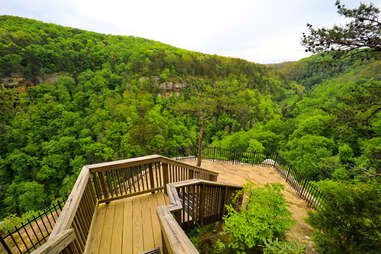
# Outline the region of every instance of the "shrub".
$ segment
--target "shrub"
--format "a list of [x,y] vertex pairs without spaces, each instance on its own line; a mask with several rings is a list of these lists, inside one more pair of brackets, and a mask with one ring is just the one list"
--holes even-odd
[[263,253],[266,254],[301,254],[305,253],[306,250],[304,246],[302,246],[296,241],[293,242],[281,241],[278,239],[274,239],[276,240],[266,240],[265,243],[265,248]]
[[319,184],[320,188],[325,196],[323,207],[319,210],[310,212],[307,221],[314,229],[313,239],[319,252],[326,253],[378,253],[381,248],[381,194],[380,184],[325,181]]
[[291,213],[288,209],[284,198],[281,192],[284,188],[282,184],[267,184],[263,187],[256,187],[253,183],[249,183],[244,186],[244,192],[247,197],[247,206],[239,212],[234,209],[232,205],[227,206],[228,213],[224,218],[225,223],[224,230],[231,236],[232,240],[229,244],[230,248],[235,249],[239,253],[245,253],[251,249],[263,246],[266,239],[269,240],[277,238],[284,239],[286,231],[296,222],[292,218]]
[[23,224],[27,223],[28,218],[30,221],[33,217],[34,216],[38,216],[39,213],[40,212],[31,210],[25,213],[20,217],[19,217],[15,214],[11,214],[6,217],[3,219],[3,223],[0,224],[0,231],[6,232],[7,230],[12,231],[17,227],[21,226],[21,224]]

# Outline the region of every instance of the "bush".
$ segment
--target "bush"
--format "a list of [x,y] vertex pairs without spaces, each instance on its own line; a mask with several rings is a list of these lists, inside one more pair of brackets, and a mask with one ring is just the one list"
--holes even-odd
[[11,214],[6,217],[3,219],[3,223],[0,224],[0,231],[5,232],[9,230],[9,231],[13,231],[16,227],[22,226],[20,225],[23,224],[27,223],[28,219],[30,220],[34,217],[32,216],[38,216],[39,212],[37,211],[32,211],[32,210],[25,213],[20,217],[19,217],[15,214]]
[[292,242],[282,241],[275,239],[276,240],[271,240],[265,241],[265,245],[264,254],[301,254],[305,253],[306,250],[304,246],[300,246],[300,244],[296,241]]
[[224,218],[225,223],[224,230],[231,236],[232,240],[229,244],[230,248],[235,249],[239,253],[244,253],[253,249],[258,249],[259,247],[264,245],[265,240],[270,240],[278,238],[284,239],[286,231],[296,222],[292,218],[291,213],[288,209],[284,198],[281,192],[284,188],[282,184],[267,184],[263,187],[255,187],[254,183],[249,183],[244,186],[244,192],[247,197],[247,206],[239,212],[234,209],[232,205],[228,206],[227,205],[228,213]]
[[319,210],[310,212],[307,221],[314,229],[313,239],[314,239],[317,249],[322,253],[378,253],[381,248],[381,194],[380,184],[325,181],[319,184],[320,188],[325,196],[323,207]]

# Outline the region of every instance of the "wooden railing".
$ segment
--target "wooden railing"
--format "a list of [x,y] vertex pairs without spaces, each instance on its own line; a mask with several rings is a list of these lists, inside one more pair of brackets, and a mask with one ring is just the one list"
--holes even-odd
[[143,157],[89,165],[83,167],[61,213],[61,214],[47,242],[34,251],[33,253],[57,253],[61,252],[68,253],[83,253],[86,248],[86,242],[97,204],[151,192],[162,191],[166,192],[165,186],[169,183],[187,180],[195,178],[213,181],[217,180],[218,173],[180,162],[158,155],[152,155]]
[[193,179],[185,181],[173,183],[167,185],[167,193],[170,200],[170,204],[166,206],[157,207],[157,212],[161,228],[163,244],[163,249],[164,253],[178,254],[193,253],[199,253],[185,233],[183,229],[191,228],[198,224],[203,224],[210,223],[221,220],[226,211],[226,205],[231,204],[234,193],[242,189],[240,186],[222,184],[211,181]]

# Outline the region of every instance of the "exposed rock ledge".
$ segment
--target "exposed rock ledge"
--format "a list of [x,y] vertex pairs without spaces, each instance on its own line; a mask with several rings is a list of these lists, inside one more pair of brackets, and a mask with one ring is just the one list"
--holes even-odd
[[42,83],[52,83],[56,82],[59,78],[61,76],[67,76],[71,77],[70,73],[60,72],[58,73],[46,74],[38,76],[37,76],[32,80],[25,78],[22,73],[15,73],[8,77],[3,78],[0,80],[0,84],[1,84],[8,88],[21,87],[28,87],[36,85]]

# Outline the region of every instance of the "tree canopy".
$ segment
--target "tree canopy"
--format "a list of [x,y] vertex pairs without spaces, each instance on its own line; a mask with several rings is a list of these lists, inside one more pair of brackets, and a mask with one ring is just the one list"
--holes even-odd
[[302,43],[306,48],[306,52],[319,53],[334,52],[334,56],[337,57],[341,56],[350,51],[354,54],[364,53],[360,49],[366,49],[366,53],[381,53],[381,30],[380,11],[373,3],[367,4],[361,3],[359,8],[349,9],[338,0],[335,4],[339,14],[347,19],[347,23],[343,26],[336,25],[331,28],[320,28],[316,29],[310,24],[306,24],[310,34],[303,33]]

